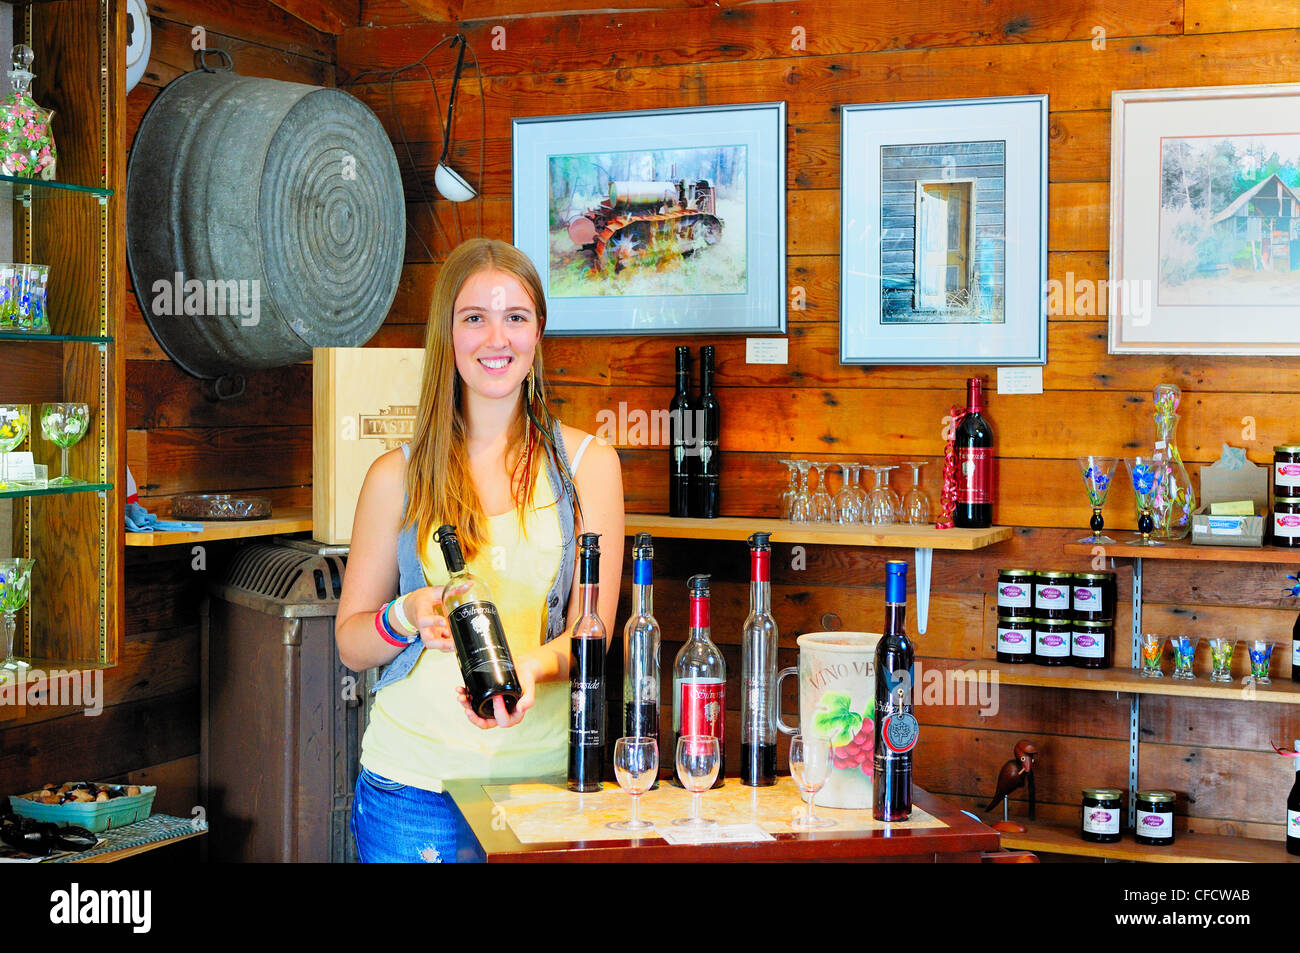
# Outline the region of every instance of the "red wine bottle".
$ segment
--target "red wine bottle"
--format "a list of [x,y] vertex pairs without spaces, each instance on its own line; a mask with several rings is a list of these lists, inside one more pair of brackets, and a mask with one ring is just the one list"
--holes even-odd
[[913,712],[913,674],[914,650],[905,630],[906,584],[907,563],[891,560],[887,564],[885,628],[875,652],[875,708],[873,766],[873,817],[878,821],[893,822],[909,819],[912,808],[913,751],[918,737],[918,724]]
[[957,459],[957,500],[953,518],[955,527],[986,528],[992,526],[993,494],[993,457],[994,437],[992,429],[983,415],[984,408],[981,378],[970,378],[967,382],[968,393],[966,413],[958,427],[955,436],[955,447]]
[[[725,659],[711,639],[709,604],[709,574],[691,576],[689,582],[690,624],[688,640],[677,654],[674,666],[673,697],[674,753],[678,742],[683,735],[712,735],[719,741],[720,766],[713,788],[722,787],[725,767],[726,673]],[[674,754],[674,781],[684,787],[676,770]]]
[[597,610],[599,571],[598,534],[585,533],[579,536],[579,584],[581,615],[572,632],[570,663],[571,710],[568,777],[569,791],[588,792],[601,790],[604,758],[605,714],[605,676],[606,632]]
[[698,454],[694,452],[691,445],[695,438],[695,409],[689,395],[690,377],[690,349],[686,346],[678,346],[676,350],[676,389],[669,407],[670,452],[669,461],[669,515],[673,517],[688,517],[691,511],[692,473],[698,465]]
[[705,518],[715,518],[720,516],[720,480],[722,461],[720,450],[720,407],[713,390],[714,364],[714,347],[705,345],[701,350],[701,388],[697,406],[700,433],[697,434],[698,472],[695,493],[696,500],[693,516]]
[[[1295,761],[1297,773],[1296,778],[1287,800],[1287,831],[1286,848],[1288,853],[1294,855],[1300,855],[1300,757],[1296,757]],[[1296,739],[1296,750],[1300,750],[1300,739]]]

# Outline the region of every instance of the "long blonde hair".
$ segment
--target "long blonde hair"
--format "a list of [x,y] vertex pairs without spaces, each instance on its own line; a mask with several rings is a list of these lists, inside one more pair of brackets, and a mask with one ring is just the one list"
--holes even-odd
[[532,490],[539,467],[549,458],[561,474],[567,493],[577,502],[572,476],[556,451],[552,432],[557,426],[546,404],[541,338],[546,326],[546,304],[541,281],[530,259],[507,242],[478,237],[459,244],[439,269],[433,290],[426,333],[424,368],[410,456],[404,477],[408,503],[402,527],[414,525],[421,543],[441,524],[457,525],[462,551],[468,561],[486,541],[487,518],[474,485],[466,448],[467,427],[462,404],[462,380],[456,367],[453,339],[454,304],[467,279],[483,270],[498,270],[514,276],[530,295],[540,330],[532,365],[532,400],[527,381],[521,389],[519,410],[507,442],[506,462],[511,471],[511,492],[521,518],[532,506]]

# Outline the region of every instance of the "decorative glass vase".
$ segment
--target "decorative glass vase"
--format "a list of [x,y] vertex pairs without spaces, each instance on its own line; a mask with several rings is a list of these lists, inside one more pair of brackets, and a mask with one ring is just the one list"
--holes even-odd
[[37,105],[31,96],[30,87],[35,74],[30,70],[36,56],[30,47],[21,44],[13,47],[11,69],[8,74],[12,87],[12,93],[0,103],[0,174],[16,177],[47,180],[55,180],[56,150],[51,131],[53,112]]
[[1154,502],[1153,511],[1159,515],[1153,535],[1157,539],[1172,540],[1183,539],[1190,533],[1196,504],[1195,492],[1189,475],[1183,464],[1177,443],[1176,432],[1179,416],[1176,412],[1182,394],[1175,385],[1163,384],[1155,388],[1154,397],[1157,410],[1154,416],[1156,435],[1153,458],[1155,468],[1167,475],[1167,479],[1157,480],[1158,493],[1163,495]]

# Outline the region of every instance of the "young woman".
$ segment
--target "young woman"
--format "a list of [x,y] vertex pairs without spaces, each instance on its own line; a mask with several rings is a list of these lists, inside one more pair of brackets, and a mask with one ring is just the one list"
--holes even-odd
[[[608,633],[613,632],[622,568],[624,505],[619,459],[613,448],[551,417],[545,405],[541,343],[547,311],[539,277],[528,258],[507,243],[477,238],[457,247],[438,271],[430,311],[420,400],[412,442],[375,460],[361,488],[336,629],[340,660],[353,671],[387,665],[375,690],[352,810],[353,828],[361,861],[454,861],[455,810],[442,787],[447,780],[524,778],[563,775],[567,769],[569,633],[578,616],[576,534],[599,533],[601,550],[599,613]],[[494,719],[481,719],[470,709],[441,601],[448,573],[432,533],[442,524],[456,525],[468,569],[489,585],[524,692],[512,715],[497,698]]]

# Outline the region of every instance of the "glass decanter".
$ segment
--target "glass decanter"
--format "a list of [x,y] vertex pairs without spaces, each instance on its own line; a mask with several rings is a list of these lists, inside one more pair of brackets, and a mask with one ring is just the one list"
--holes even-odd
[[1152,535],[1158,539],[1175,540],[1185,538],[1191,531],[1193,513],[1196,508],[1195,492],[1189,475],[1182,462],[1176,439],[1176,428],[1180,418],[1177,411],[1181,398],[1181,390],[1173,384],[1160,384],[1154,390],[1156,440],[1152,457],[1154,466],[1166,476],[1156,482],[1158,498],[1154,500],[1153,511],[1160,515]]
[[30,70],[36,56],[29,46],[20,43],[12,49],[12,65],[8,74],[13,90],[0,105],[0,173],[10,176],[35,179],[54,180],[57,154],[51,131],[53,112],[37,105],[31,96],[30,89],[35,74]]

